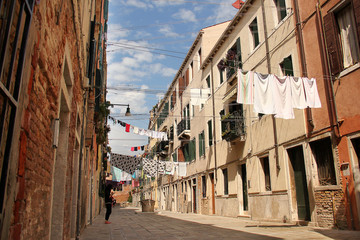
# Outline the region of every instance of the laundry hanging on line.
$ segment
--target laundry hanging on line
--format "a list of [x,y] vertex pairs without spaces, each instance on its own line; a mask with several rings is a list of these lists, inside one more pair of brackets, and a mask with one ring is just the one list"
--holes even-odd
[[134,134],[141,135],[153,138],[159,139],[163,141],[168,141],[168,137],[166,132],[161,132],[150,130],[139,128],[126,123],[109,116],[109,119],[113,121],[116,124],[118,124],[124,127],[126,132],[130,132],[131,128],[132,129]]
[[140,164],[141,163],[141,159],[140,157],[136,157],[125,155],[113,153],[111,153],[110,156],[110,162],[111,166],[114,166],[130,174],[133,174]]
[[298,78],[289,76],[285,77],[281,77],[271,74],[262,74],[250,71],[245,72],[238,68],[237,103],[244,104],[254,104],[254,112],[265,114],[275,114],[275,118],[294,119],[294,114],[293,109],[303,109],[308,107],[313,108],[321,108],[321,104],[318,92],[317,90],[316,79],[313,78],[309,79],[304,77]]

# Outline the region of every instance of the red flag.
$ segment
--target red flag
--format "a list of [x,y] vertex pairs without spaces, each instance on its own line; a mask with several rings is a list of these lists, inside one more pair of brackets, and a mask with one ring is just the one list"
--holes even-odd
[[244,3],[244,1],[240,0],[238,0],[232,4],[233,7],[239,9],[241,8]]

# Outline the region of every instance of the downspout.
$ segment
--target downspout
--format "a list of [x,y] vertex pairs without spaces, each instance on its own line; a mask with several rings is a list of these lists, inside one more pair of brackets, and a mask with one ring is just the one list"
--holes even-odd
[[319,1],[316,5],[316,14],[318,21],[318,26],[317,30],[320,37],[320,41],[321,53],[323,61],[323,67],[325,75],[330,77],[328,81],[325,76],[323,79],[326,93],[326,100],[329,107],[329,118],[332,130],[335,136],[337,141],[339,141],[341,137],[340,132],[339,126],[336,106],[334,96],[332,77],[330,65],[329,56],[325,53],[327,52],[326,45],[324,26],[321,10],[321,5]]
[[212,96],[213,114],[213,137],[214,143],[213,141],[214,151],[214,157],[215,165],[214,176],[215,180],[214,183],[215,193],[215,197],[217,194],[216,188],[217,180],[217,150],[216,146],[217,142],[216,134],[215,115],[215,104],[214,87],[213,68],[213,60],[211,57],[211,64],[210,68],[211,72],[211,88]]
[[[299,53],[301,62],[301,68],[302,76],[304,77],[308,77],[306,61],[304,45],[304,41],[302,32],[300,15],[299,10],[298,0],[293,0],[293,3],[295,11],[294,11],[296,22],[296,32],[297,38],[299,42]],[[306,126],[306,136],[309,137],[312,133],[314,126],[311,109],[308,106],[305,111],[305,118],[307,123]]]
[[[262,15],[263,19],[264,34],[266,51],[266,55],[268,74],[272,73],[271,72],[270,53],[269,48],[268,37],[266,21],[265,9],[264,4],[264,0],[261,0]],[[275,155],[276,165],[278,172],[280,169],[279,157],[278,150],[278,145],[276,121],[274,115],[275,114],[272,114],[273,130],[274,137]]]

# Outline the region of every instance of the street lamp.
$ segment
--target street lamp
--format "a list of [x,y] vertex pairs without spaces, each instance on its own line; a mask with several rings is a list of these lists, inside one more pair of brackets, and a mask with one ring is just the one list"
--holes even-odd
[[111,104],[111,107],[118,106],[127,106],[127,107],[126,111],[125,116],[131,116],[129,104]]

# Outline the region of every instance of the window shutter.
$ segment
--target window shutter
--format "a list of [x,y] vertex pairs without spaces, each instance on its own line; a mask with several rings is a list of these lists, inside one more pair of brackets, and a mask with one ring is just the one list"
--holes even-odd
[[185,79],[185,86],[186,88],[189,84],[189,69],[186,70]]
[[238,61],[238,65],[241,70],[242,68],[242,60],[241,49],[241,45],[240,38],[238,38],[236,42],[237,51]]
[[209,146],[212,146],[213,143],[212,138],[213,138],[212,133],[212,122],[210,119],[208,122],[208,130],[209,142]]
[[184,79],[185,78],[181,77],[179,79],[179,97],[181,97],[183,92],[185,88]]
[[202,146],[204,143],[203,142],[204,140],[201,132],[199,135],[199,156],[201,157],[203,154],[202,150]]
[[338,74],[342,69],[342,57],[340,51],[340,46],[338,36],[338,29],[335,18],[334,13],[330,12],[323,18],[324,22],[325,38],[327,47],[328,55],[329,56],[332,75]]
[[360,0],[353,0],[353,5],[355,18],[357,34],[359,43],[360,46]]

